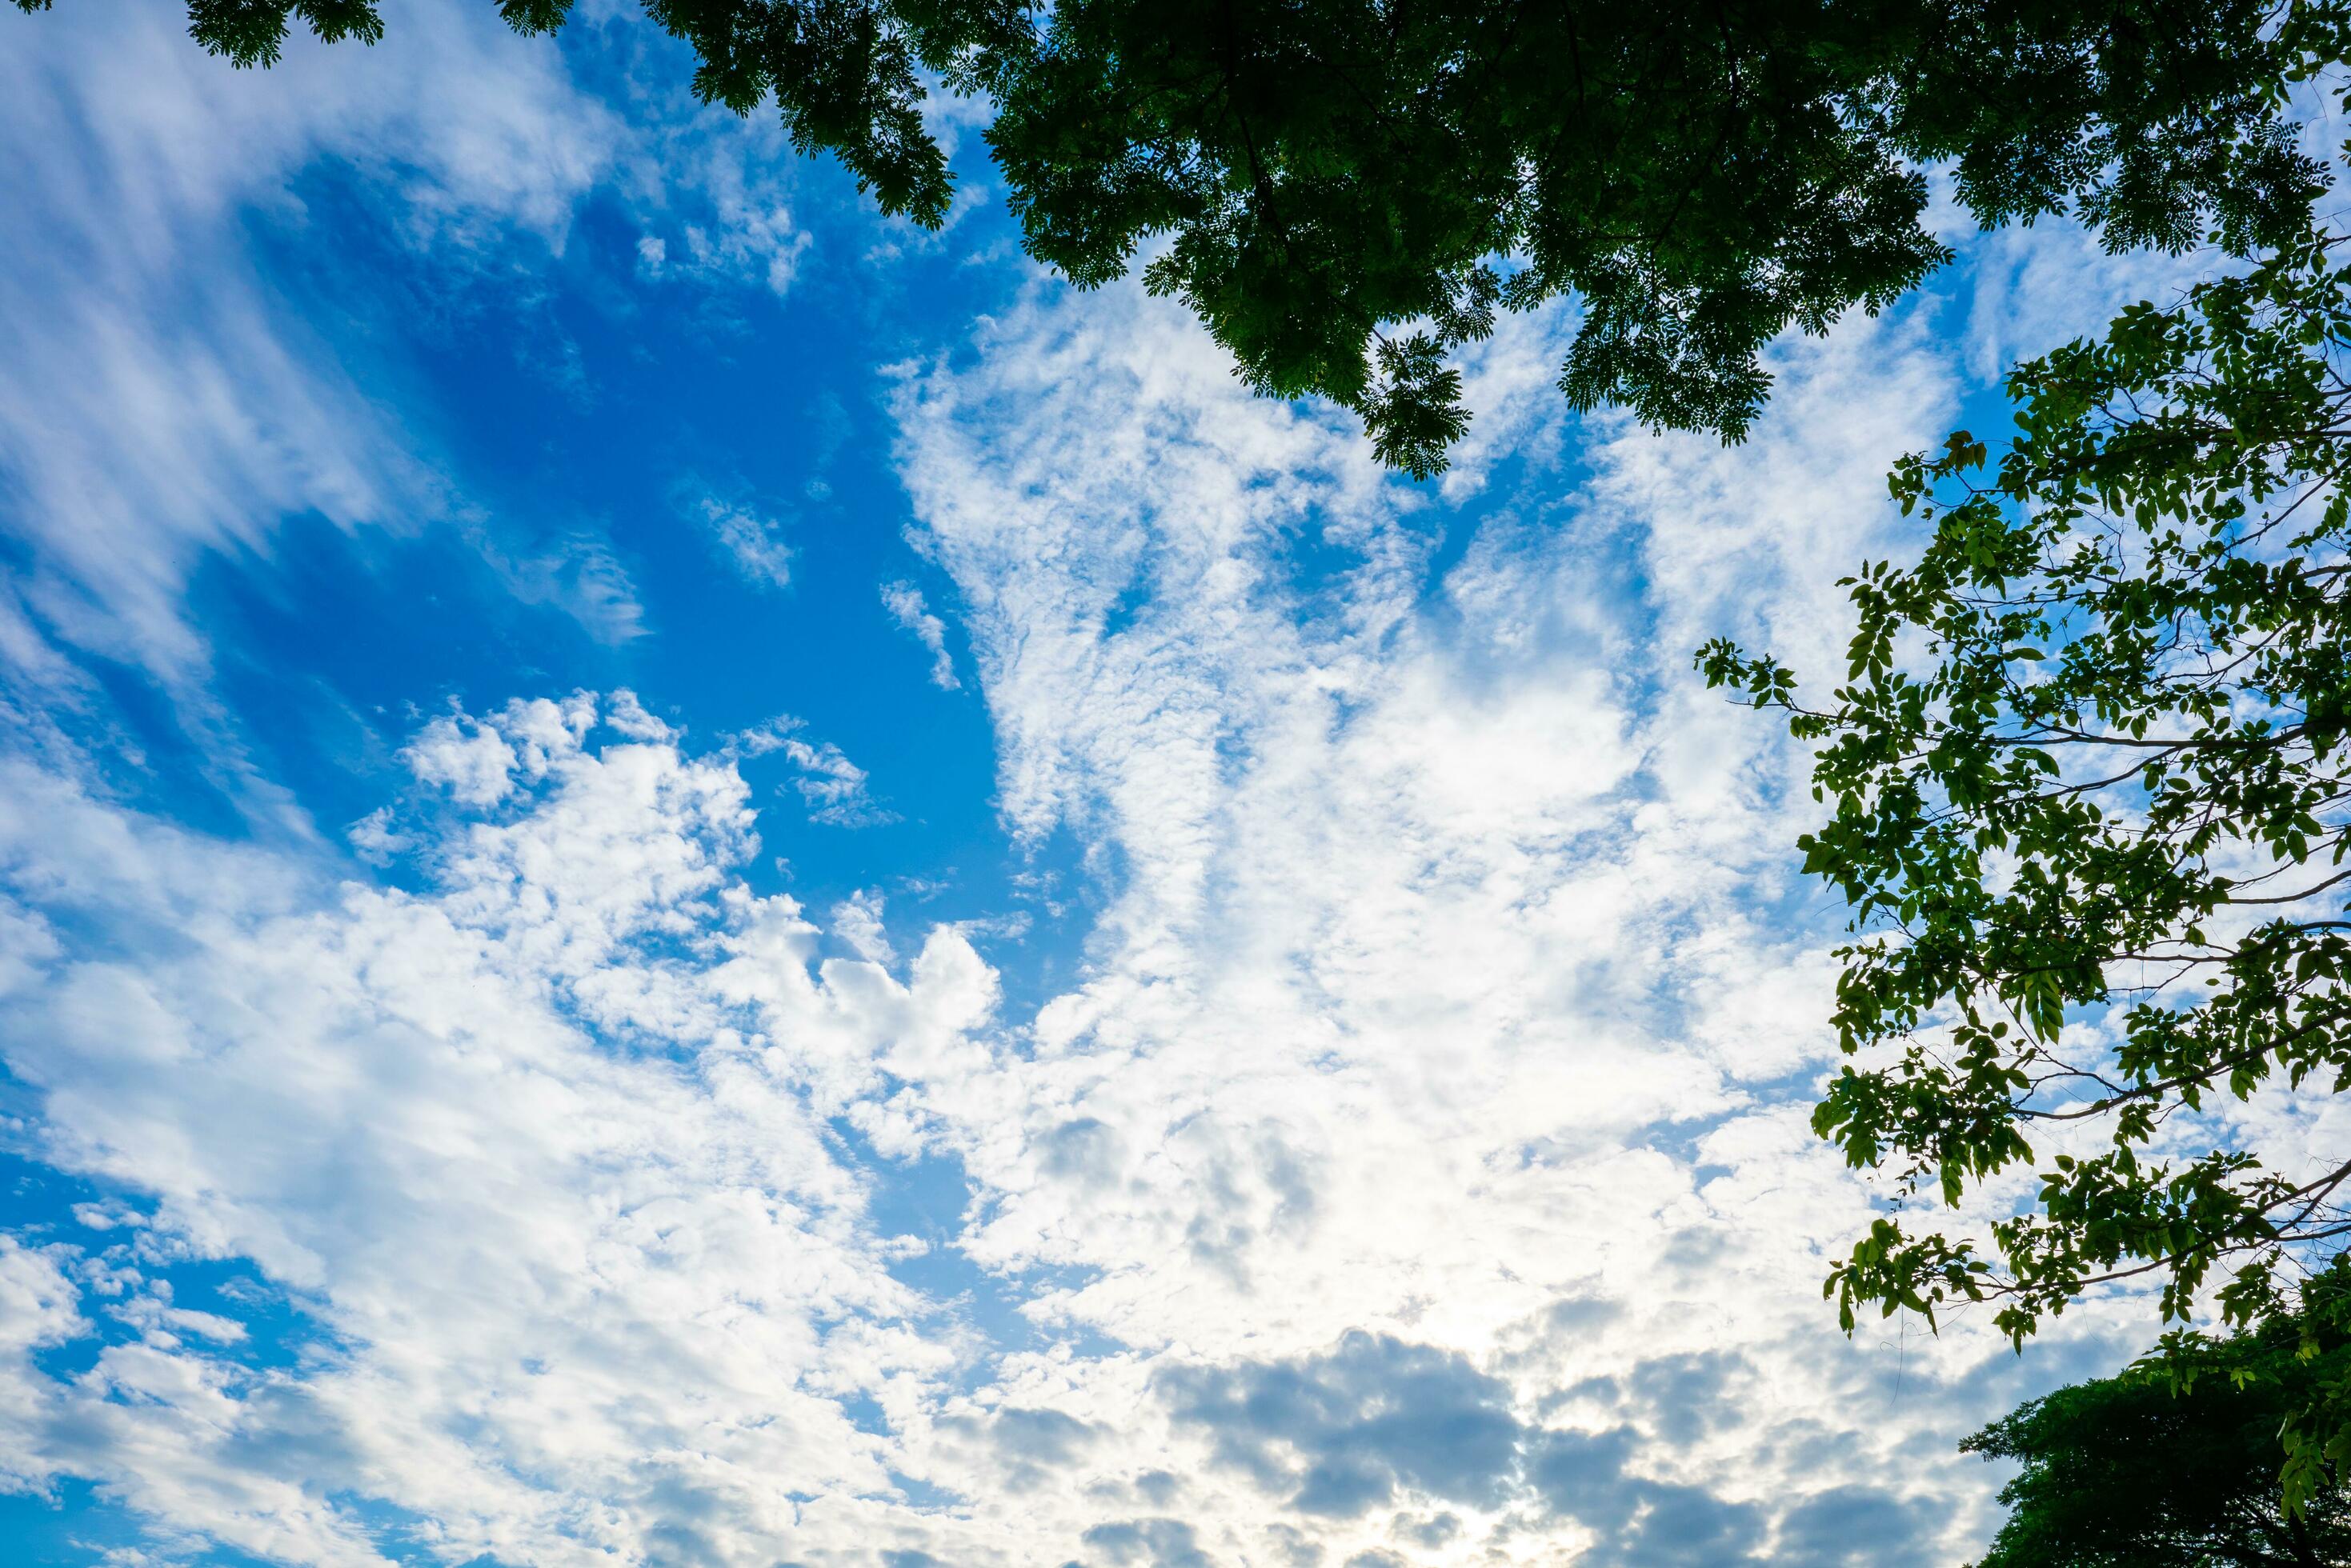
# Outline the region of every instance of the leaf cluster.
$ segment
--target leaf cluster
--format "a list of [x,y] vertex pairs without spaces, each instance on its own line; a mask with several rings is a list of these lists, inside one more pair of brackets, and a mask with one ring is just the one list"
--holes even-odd
[[[1961,204],[1988,226],[2074,212],[2113,245],[2185,249],[2209,237],[2247,254],[2297,233],[2325,181],[2324,167],[2296,150],[2285,116],[2291,86],[2341,60],[2351,16],[2344,0],[2116,0],[2058,6],[2008,0],[1821,0],[1537,5],[1506,0],[644,0],[648,16],[695,50],[695,91],[742,112],[774,99],[799,148],[835,152],[885,210],[935,227],[952,207],[953,178],[920,110],[932,89],[988,97],[998,112],[987,135],[1030,252],[1083,286],[1123,275],[1141,254],[1148,286],[1187,302],[1262,394],[1325,397],[1360,414],[1383,462],[1422,478],[1440,471],[1469,424],[1455,351],[1491,332],[1497,315],[1572,294],[1583,310],[1558,385],[1578,410],[1621,403],[1654,426],[1743,435],[1769,392],[1760,350],[1788,327],[1818,333],[1849,307],[1883,308],[1947,257],[1924,223],[1927,166],[1950,164]],[[274,63],[295,21],[328,40],[381,36],[376,0],[189,0],[196,40],[241,66]],[[502,16],[526,33],[559,26],[570,0],[497,0]]]
[[[1927,1314],[1951,1301],[1993,1302],[2000,1328],[2021,1342],[2084,1293],[2126,1279],[2157,1283],[2165,1318],[2186,1324],[2207,1294],[2240,1326],[2283,1320],[2294,1274],[2342,1250],[2351,1234],[2351,1149],[2315,1170],[2274,1168],[2259,1147],[2231,1147],[2226,1116],[2196,1117],[2273,1087],[2339,1094],[2351,1079],[2351,499],[2340,483],[2351,459],[2351,272],[2339,237],[2316,233],[2166,307],[2134,305],[2105,333],[2018,366],[2007,382],[2018,430],[1993,471],[1987,445],[1963,431],[1893,469],[1892,495],[1933,531],[1916,564],[1871,563],[1846,582],[1858,619],[1845,680],[1824,707],[1802,706],[1791,670],[1719,641],[1698,654],[1708,680],[1787,712],[1793,733],[1816,743],[1813,790],[1831,815],[1800,842],[1805,870],[1837,887],[1854,910],[1834,1019],[1847,1054],[1813,1120],[1852,1163],[1951,1204],[2014,1167],[2036,1168],[2037,1189],[1990,1226],[1990,1248],[1881,1217],[1826,1281],[1848,1332],[1865,1307]],[[2066,1147],[2039,1159],[2032,1140],[2063,1134]],[[2351,1444],[2347,1413],[2324,1443]]]

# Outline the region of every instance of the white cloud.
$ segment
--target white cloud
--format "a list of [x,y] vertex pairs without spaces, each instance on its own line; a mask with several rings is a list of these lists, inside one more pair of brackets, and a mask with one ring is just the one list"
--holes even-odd
[[884,583],[880,590],[883,604],[894,623],[914,636],[932,656],[931,683],[942,690],[958,690],[960,685],[951,656],[946,645],[946,623],[930,612],[919,587],[902,580]]
[[[514,749],[496,728],[458,713],[434,720],[402,753],[412,772],[422,782],[445,786],[458,802],[474,806],[492,806],[507,796],[518,759]],[[381,828],[381,812],[369,818],[379,826],[369,840],[375,846],[389,847]]]
[[705,495],[692,504],[691,511],[747,581],[762,587],[782,588],[790,583],[792,550],[782,539],[782,525],[748,507]]
[[[770,292],[779,296],[789,293],[813,237],[795,224],[788,209],[755,207],[731,192],[719,200],[717,213],[721,226],[713,231],[697,224],[686,224],[682,231],[688,271],[706,275],[756,275]],[[679,270],[674,263],[664,270]]]
[[358,856],[368,864],[380,867],[389,865],[394,857],[412,846],[413,841],[392,829],[390,808],[379,808],[347,827],[345,836]]
[[[146,823],[20,763],[8,763],[0,849],[13,883],[110,931],[105,953],[35,942],[5,1006],[8,1067],[41,1095],[43,1157],[151,1199],[152,1220],[102,1256],[132,1338],[107,1345],[88,1372],[57,1378],[33,1367],[30,1350],[85,1335],[72,1250],[0,1242],[0,1473],[33,1485],[79,1474],[156,1524],[291,1562],[380,1563],[389,1546],[336,1497],[376,1498],[429,1520],[434,1556],[559,1563],[700,1552],[735,1563],[892,1535],[889,1443],[853,1427],[839,1401],[859,1395],[904,1409],[960,1362],[953,1323],[887,1272],[903,1251],[867,1219],[870,1179],[835,1157],[822,1119],[875,1086],[891,1053],[940,1053],[993,1005],[987,972],[951,931],[929,939],[902,984],[867,962],[812,962],[814,932],[789,899],[748,895],[729,870],[753,851],[747,788],[726,763],[685,757],[668,738],[632,739],[634,701],[573,699],[434,723],[408,753],[422,780],[477,808],[445,824],[424,855],[433,888],[417,897],[329,880],[313,868]],[[315,1349],[294,1367],[252,1371],[235,1359],[237,1321],[172,1299],[162,1274],[173,1256],[252,1259],[306,1315]]]
[[[1482,393],[1506,439],[1470,455],[1442,497],[1483,513],[1432,516],[1430,499],[1373,472],[1351,429],[1249,398],[1180,313],[1117,287],[1083,301],[1046,294],[990,329],[972,367],[909,373],[899,400],[903,464],[931,556],[955,577],[998,736],[1003,809],[1032,840],[1067,824],[1094,846],[1115,893],[1095,929],[1090,978],[1043,1008],[1024,1042],[923,1081],[920,1104],[980,1185],[966,1251],[1029,1291],[1031,1319],[1104,1333],[1130,1355],[1007,1370],[1001,1397],[1030,1404],[1032,1377],[1075,1419],[1110,1418],[1141,1395],[1166,1420],[1169,1380],[1318,1366],[1360,1332],[1500,1381],[1516,1455],[1447,1489],[1344,1436],[1281,1435],[1220,1462],[1234,1429],[1123,1415],[1088,1476],[1161,1463],[1182,1478],[1186,1542],[1217,1562],[1283,1551],[1403,1552],[1407,1562],[1550,1561],[1581,1540],[1606,1563],[1671,1526],[1719,1530],[1716,1561],[1811,1541],[1839,1509],[1901,1518],[1922,1563],[1980,1541],[1990,1488],[1952,1446],[2002,1400],[2006,1347],[1965,1319],[1930,1344],[1846,1345],[1818,1303],[1826,1258],[1867,1222],[1866,1191],[1803,1129],[1804,1082],[1823,1064],[1831,920],[1793,877],[1802,758],[1768,722],[1702,691],[1687,661],[1703,638],[1728,630],[1809,661],[1841,640],[1837,566],[1886,543],[1886,463],[1933,436],[1958,388],[1916,317],[1865,323],[1775,353],[1782,389],[1748,446],[1655,437],[1614,420],[1580,428],[1587,481],[1560,495],[1545,321],[1499,346]],[[1581,1434],[1616,1434],[1583,1504],[1548,1503],[1538,1461]],[[1383,1490],[1457,1519],[1440,1548],[1353,1501]],[[1474,533],[1456,562],[1432,576],[1437,528]],[[1135,1525],[1118,1550],[1181,1552]],[[1315,1456],[1356,1476],[1314,1492]],[[2094,1354],[2109,1314],[2070,1324]],[[1534,455],[1531,479],[1492,466],[1502,453]]]
[[[632,123],[641,142],[628,177],[629,201],[643,229],[636,245],[639,275],[649,282],[763,288],[778,298],[789,295],[817,242],[793,211],[797,165],[778,120],[770,111],[742,117],[693,101],[676,88],[694,68],[683,47],[670,45],[660,68],[664,74],[639,86],[630,108]],[[621,25],[632,28],[642,24],[632,15]]]
[[39,1432],[50,1417],[55,1400],[52,1387],[29,1366],[28,1353],[79,1336],[85,1327],[78,1304],[80,1293],[51,1251],[25,1246],[12,1236],[0,1235],[0,1492],[46,1490],[54,1473],[42,1457]]
[[802,733],[804,722],[785,714],[737,738],[736,744],[747,756],[780,754],[795,772],[788,785],[806,805],[810,821],[852,828],[894,821],[896,816],[872,796],[868,774],[831,742],[809,740]]
[[300,324],[289,320],[243,250],[235,220],[244,208],[284,205],[288,176],[319,158],[350,159],[390,186],[415,244],[463,249],[508,227],[559,248],[573,202],[610,167],[617,127],[600,108],[570,92],[549,54],[507,36],[494,19],[434,6],[379,49],[294,47],[279,70],[235,73],[195,49],[168,15],[79,12],[25,18],[0,68],[0,128],[16,145],[45,149],[0,172],[0,204],[43,238],[0,281],[0,457],[15,489],[8,523],[33,545],[26,597],[46,625],[65,640],[179,678],[201,677],[209,655],[179,610],[181,587],[202,556],[265,556],[283,518],[313,512],[339,526],[405,528],[439,507],[434,475],[409,453],[404,434]]
[[833,906],[828,913],[833,931],[854,951],[868,961],[886,965],[896,962],[896,955],[887,937],[884,920],[885,898],[872,889],[861,889]]
[[[648,273],[693,273],[703,286],[789,289],[811,244],[785,199],[795,161],[777,124],[696,106],[671,77],[609,101],[573,78],[552,39],[520,37],[477,8],[433,0],[392,19],[379,45],[319,46],[298,24],[277,68],[239,72],[192,46],[174,13],[102,4],[23,18],[0,65],[0,135],[39,152],[0,168],[0,202],[16,230],[42,235],[0,278],[0,521],[25,548],[25,566],[0,606],[0,671],[54,695],[64,648],[131,663],[159,680],[220,757],[240,751],[208,689],[213,651],[183,605],[187,584],[207,561],[266,575],[286,528],[319,522],[348,532],[402,536],[431,525],[455,529],[517,599],[570,615],[601,642],[622,643],[645,629],[630,574],[598,532],[577,523],[528,525],[464,503],[429,431],[385,396],[404,372],[323,340],[281,295],[248,241],[254,227],[288,229],[307,221],[296,191],[306,177],[329,170],[372,200],[389,237],[426,261],[423,286],[449,289],[548,269],[567,254],[576,214],[600,194],[672,238],[646,233],[638,260]],[[709,519],[756,579],[783,581],[789,556],[761,520],[742,512]],[[588,397],[593,375],[565,339],[558,371]]]

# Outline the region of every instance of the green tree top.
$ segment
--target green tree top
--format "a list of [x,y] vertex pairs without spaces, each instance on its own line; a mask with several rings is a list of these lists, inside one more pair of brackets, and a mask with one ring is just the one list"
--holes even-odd
[[[2021,1466],[2000,1495],[2011,1515],[1977,1568],[2334,1568],[2351,1560],[2351,1496],[2333,1483],[2317,1488],[2299,1511],[2283,1507],[2276,1466],[2279,1430],[2351,1371],[2338,1301],[2315,1301],[2302,1317],[2205,1343],[2190,1364],[2193,1376],[2152,1376],[2146,1368],[2064,1388],[2027,1405],[1966,1440],[1961,1449]],[[2312,1294],[2344,1289],[2340,1268],[2313,1282]]]
[[[2020,1163],[2038,1166],[2038,1191],[1989,1225],[1990,1247],[1880,1218],[1828,1280],[1848,1330],[1862,1306],[1927,1313],[1953,1299],[1996,1302],[1998,1324],[2019,1342],[2083,1293],[2124,1280],[2157,1282],[2166,1318],[2191,1322],[2207,1293],[2234,1324],[2281,1322],[2291,1309],[2286,1282],[2351,1242],[2351,1149],[2264,1149],[2226,1108],[2264,1091],[2339,1094],[2351,1075],[2351,275],[2342,238],[2315,234],[2241,275],[2201,284],[2173,308],[2135,305],[2107,332],[2019,366],[2008,380],[2019,431],[1991,473],[1986,446],[1964,432],[1894,469],[1893,494],[1932,528],[1917,565],[1872,564],[1848,581],[1859,619],[1845,681],[1822,708],[1800,705],[1792,671],[1718,641],[1698,656],[1708,678],[1788,712],[1794,733],[1819,743],[1813,779],[1830,819],[1800,841],[1806,870],[1838,887],[1855,910],[1834,1013],[1843,1049],[1860,1059],[1833,1079],[1813,1122],[1852,1161],[1949,1202]],[[2351,1405],[2336,1400],[2294,1429],[2292,1480],[2305,1497],[2322,1463],[2351,1459]],[[2032,1142],[2064,1135],[2070,1151],[2037,1157]]]
[[[773,96],[798,148],[835,153],[886,211],[936,226],[950,210],[952,177],[920,114],[931,82],[994,101],[988,138],[1030,253],[1085,287],[1123,275],[1148,246],[1147,286],[1186,301],[1262,394],[1326,397],[1361,416],[1382,460],[1419,477],[1437,472],[1468,425],[1453,351],[1491,331],[1497,313],[1573,294],[1583,314],[1558,384],[1577,409],[1620,402],[1654,425],[1743,435],[1769,390],[1759,350],[1791,324],[1816,333],[1853,305],[1876,310],[1913,286],[1948,254],[1922,224],[1926,165],[1953,161],[1960,202],[1987,226],[2074,210],[2115,246],[2188,247],[2213,235],[2238,253],[2289,239],[2325,182],[2283,119],[2290,86],[2345,57],[2344,0],[2115,0],[2062,6],[2015,0],[1828,0],[1529,5],[1519,0],[646,0],[647,15],[695,50],[695,92],[744,112]],[[238,65],[270,65],[297,18],[323,39],[376,40],[384,27],[373,0],[190,0],[194,38]],[[559,26],[570,0],[497,0],[502,16],[525,33]]]

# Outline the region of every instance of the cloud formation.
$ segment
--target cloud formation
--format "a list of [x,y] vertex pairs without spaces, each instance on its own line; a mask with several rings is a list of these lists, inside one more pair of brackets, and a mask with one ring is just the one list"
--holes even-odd
[[[1915,1438],[1949,1421],[1884,1407],[1884,1374],[1816,1318],[1816,1260],[1866,1208],[1778,1086],[1812,1050],[1804,989],[1708,1007],[1696,977],[1803,962],[1802,940],[1756,914],[1770,847],[1723,828],[1719,771],[1785,769],[1770,743],[1623,676],[1614,545],[1491,512],[1431,596],[1424,508],[1359,466],[1346,433],[1247,400],[1150,305],[1114,299],[1102,335],[1193,357],[1135,417],[1193,434],[1130,448],[1140,472],[1087,471],[1059,401],[1116,402],[1073,374],[1133,375],[1098,347],[1045,374],[1022,356],[1072,331],[1050,313],[957,383],[933,378],[905,394],[908,480],[973,621],[1013,822],[1040,836],[1071,824],[1113,858],[1087,972],[1029,1018],[1000,1015],[996,977],[950,926],[901,963],[875,894],[843,898],[824,934],[791,898],[751,891],[755,805],[734,759],[780,755],[810,816],[871,807],[864,771],[788,719],[699,754],[629,695],[529,700],[423,721],[402,752],[415,789],[369,816],[365,842],[409,890],[141,818],[54,769],[14,763],[0,846],[12,887],[8,1068],[40,1096],[39,1158],[138,1198],[121,1229],[47,1239],[12,1262],[12,1289],[39,1303],[16,1360],[7,1471],[37,1487],[85,1476],[157,1527],[297,1561],[365,1562],[417,1549],[449,1559],[872,1562],[1552,1561],[1564,1550],[1628,1565],[1828,1551],[1838,1510],[1953,1540],[1970,1529],[1949,1460],[1919,1461]],[[291,1324],[292,1360],[256,1362],[223,1332],[251,1309],[171,1289],[177,1269],[242,1259]],[[966,1193],[945,1237],[893,1230],[893,1194],[928,1163]],[[1959,1389],[1995,1351],[1963,1334],[1908,1358],[1906,1377]],[[1297,551],[1335,549],[1350,591],[1329,596]],[[1585,504],[1664,480],[1603,465]],[[50,1373],[41,1345],[93,1345],[86,1371]],[[334,1501],[348,1495],[430,1524],[388,1528]],[[964,408],[1028,416],[966,441]],[[1020,499],[1028,462],[1079,490]],[[1766,432],[1758,461],[1802,462]]]
[[[987,1013],[991,980],[959,937],[935,934],[904,982],[871,962],[814,960],[815,931],[789,898],[750,896],[729,873],[754,848],[747,788],[726,763],[694,760],[628,697],[518,701],[490,716],[434,721],[408,754],[428,794],[411,804],[428,891],[377,890],[129,818],[61,780],[11,767],[0,844],[13,886],[44,892],[38,909],[12,905],[7,1067],[43,1096],[42,1158],[150,1197],[127,1234],[1,1253],[13,1394],[0,1471],[34,1484],[82,1474],[161,1523],[291,1561],[371,1563],[401,1547],[328,1500],[344,1492],[381,1499],[431,1523],[406,1545],[455,1560],[768,1559],[827,1514],[895,1495],[885,1441],[851,1423],[842,1401],[862,1397],[904,1412],[963,1356],[951,1322],[890,1274],[894,1245],[867,1220],[868,1181],[837,1158],[825,1122],[872,1091],[893,1053],[936,1051]],[[186,1259],[249,1259],[299,1320],[304,1348],[292,1366],[243,1365],[211,1315],[169,1308],[169,1272]],[[29,1353],[99,1332],[75,1306],[85,1300],[120,1324],[86,1373],[51,1378]],[[101,957],[53,934],[57,919],[100,921],[116,949]]]
[[[1961,1551],[1985,1495],[1943,1447],[2005,1352],[1964,1326],[1878,1361],[1818,1318],[1817,1275],[1868,1212],[1866,1193],[1804,1131],[1805,1083],[1823,1063],[1831,920],[1791,875],[1802,754],[1698,686],[1687,650],[1723,629],[1809,658],[1841,643],[1841,595],[1811,565],[1881,548],[1885,455],[1927,440],[1959,389],[1915,315],[1781,350],[1781,390],[1753,442],[1736,450],[1589,421],[1574,480],[1541,382],[1552,322],[1519,322],[1470,379],[1508,438],[1441,497],[1391,484],[1335,421],[1248,400],[1176,312],[1115,288],[1083,303],[1045,297],[989,327],[977,364],[911,375],[900,398],[907,474],[931,555],[954,576],[998,736],[1004,811],[1032,839],[1071,830],[1097,845],[1111,888],[1082,981],[1049,1002],[986,1080],[926,1084],[924,1102],[981,1189],[966,1251],[1034,1289],[1027,1314],[1132,1346],[1176,1439],[1206,1444],[1187,1517],[1211,1555],[1466,1561],[1726,1562],[1814,1550],[1810,1498],[1838,1483],[1917,1532],[1902,1550]],[[1135,1375],[1111,1360],[1066,1374],[1106,1400]],[[1890,1397],[1896,1376],[1948,1390],[1924,1404]]]
[[[1515,318],[1466,367],[1478,436],[1441,485],[1396,483],[1331,412],[1255,400],[1181,310],[1122,286],[1082,296],[1035,280],[985,324],[860,325],[925,345],[884,378],[894,446],[857,452],[835,400],[813,466],[909,498],[914,553],[952,588],[926,599],[904,556],[857,556],[852,620],[921,645],[931,684],[985,702],[1007,870],[1071,936],[1011,908],[926,926],[911,897],[987,849],[977,829],[891,863],[946,730],[833,645],[804,669],[736,658],[672,675],[657,711],[726,688],[709,745],[623,691],[582,693],[508,649],[421,688],[375,753],[400,785],[334,811],[356,860],[315,835],[198,827],[116,787],[105,742],[50,743],[41,715],[102,705],[109,660],[191,701],[215,651],[190,585],[207,564],[260,578],[297,518],[391,541],[451,526],[516,599],[564,607],[602,658],[659,668],[658,581],[726,570],[810,599],[831,540],[796,560],[768,515],[696,498],[674,554],[640,576],[593,527],[486,519],[397,401],[308,333],[242,238],[308,169],[340,161],[423,267],[612,251],[581,290],[807,292],[830,234],[761,160],[779,135],[584,87],[561,56],[429,6],[373,54],[306,50],[280,74],[228,78],[162,25],[49,19],[0,66],[0,123],[57,153],[0,172],[0,197],[59,237],[0,287],[0,459],[13,484],[0,639],[16,731],[0,753],[0,1041],[8,1152],[80,1187],[53,1219],[0,1238],[0,1487],[64,1497],[83,1480],[165,1556],[219,1544],[284,1562],[969,1565],[1924,1563],[1961,1556],[1986,1534],[1991,1484],[1951,1443],[2029,1386],[2112,1359],[2128,1303],[2092,1303],[2027,1372],[1964,1317],[1936,1340],[1836,1335],[1816,1291],[1872,1198],[1808,1133],[1837,917],[1791,875],[1805,757],[1696,683],[1687,650],[1724,632],[1823,668],[1844,639],[1835,566],[1898,545],[1881,474],[1975,390],[1951,345],[2092,322],[2104,302],[2055,289],[2062,233],[1986,251],[1950,297],[1777,350],[1771,411],[1738,450],[1559,410],[1560,317]],[[803,905],[762,855],[821,843],[850,868]],[[751,712],[851,712],[881,691],[921,743]],[[1002,976],[966,940],[987,929],[1008,944]],[[786,770],[763,799],[740,765]]]
[[932,656],[931,683],[942,690],[955,691],[960,686],[952,658],[946,645],[946,625],[938,617],[930,613],[920,588],[904,580],[884,583],[881,588],[882,603],[894,623],[913,635]]
[[784,541],[782,525],[745,505],[705,495],[692,504],[690,511],[747,581],[759,587],[780,589],[790,585],[792,550]]
[[[17,495],[10,518],[33,556],[12,597],[56,639],[178,679],[201,677],[211,655],[179,603],[187,577],[206,555],[266,556],[282,522],[308,514],[345,529],[411,529],[448,504],[431,466],[312,328],[290,314],[241,242],[240,219],[254,202],[278,201],[301,168],[320,158],[353,161],[380,181],[397,229],[416,247],[459,258],[507,233],[559,250],[575,204],[619,157],[622,128],[601,105],[573,91],[555,61],[461,7],[431,6],[411,21],[438,46],[396,41],[369,51],[295,47],[284,70],[234,74],[191,47],[170,16],[84,13],[28,18],[0,64],[0,129],[15,145],[45,149],[0,172],[0,210],[45,239],[0,281],[0,460]],[[559,597],[559,573],[509,547],[507,566]]]

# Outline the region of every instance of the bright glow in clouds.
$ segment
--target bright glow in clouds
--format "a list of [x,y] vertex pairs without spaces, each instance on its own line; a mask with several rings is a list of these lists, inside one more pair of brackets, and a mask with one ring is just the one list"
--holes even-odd
[[[1941,1564],[1982,1542],[1999,1478],[1954,1444],[2022,1396],[2120,1360],[2149,1320],[2127,1299],[2090,1303],[2022,1362],[1974,1321],[1838,1336],[1817,1286],[1872,1198],[1809,1134],[1838,915],[1792,875],[1803,760],[1770,725],[1698,689],[1688,649],[1725,632],[1823,670],[1842,643],[1840,571],[1903,545],[1881,474],[1981,395],[1983,345],[2089,327],[2113,301],[2056,275],[2069,236],[2009,236],[1943,296],[1778,353],[1779,392],[1751,442],[1733,450],[1558,410],[1556,319],[1515,320],[1469,369],[1479,441],[1441,486],[1384,476],[1343,421],[1249,399],[1186,316],[1123,287],[1077,297],[1023,271],[989,208],[919,244],[775,152],[773,131],[693,116],[635,22],[535,46],[428,7],[372,54],[298,49],[277,74],[233,78],[156,23],[11,17],[0,112],[19,147],[0,198],[61,237],[0,282],[0,1141],[25,1199],[0,1239],[0,1499],[42,1563],[1027,1565]],[[418,305],[478,290],[468,335],[335,354],[297,275],[340,244]],[[677,482],[734,460],[692,444],[740,400],[697,384],[736,364],[784,389],[751,441],[809,452],[789,524]],[[466,428],[500,412],[493,360],[540,399],[527,483],[492,484]],[[352,631],[371,592],[402,614]]]

